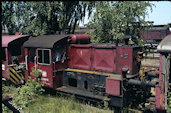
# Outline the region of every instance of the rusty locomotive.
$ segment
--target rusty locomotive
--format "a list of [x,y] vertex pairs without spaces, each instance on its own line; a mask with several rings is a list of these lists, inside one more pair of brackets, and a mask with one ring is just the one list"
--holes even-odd
[[163,25],[153,25],[153,27],[151,28],[146,28],[146,29],[141,31],[141,33],[145,42],[145,45],[156,49],[161,40],[163,40],[166,36],[170,34],[170,32],[169,27],[167,27]]
[[[59,93],[66,94],[72,94],[76,95],[76,97],[102,103],[107,101],[111,106],[115,107],[115,112],[120,112],[121,108],[128,107],[133,107],[146,102],[147,98],[151,97],[151,87],[154,87],[156,90],[156,110],[166,111],[167,98],[168,92],[169,87],[167,79],[170,73],[170,54],[169,54],[171,50],[163,51],[163,46],[159,48],[161,53],[160,66],[159,70],[154,73],[150,72],[143,72],[141,69],[141,62],[143,55],[141,51],[141,47],[133,45],[129,45],[128,42],[130,36],[125,36],[123,43],[118,45],[112,44],[94,44],[90,43],[90,36],[86,34],[73,34],[69,35],[44,35],[30,38],[26,36],[27,37],[20,45],[20,49],[24,47],[22,54],[25,59],[25,67],[18,72],[18,67],[22,67],[21,65],[23,61],[18,60],[18,64],[8,65],[6,66],[12,68],[9,74],[4,71],[9,72],[8,68],[4,68],[3,77],[11,80],[12,82],[17,83],[22,82],[22,80],[27,81],[30,76],[33,80],[35,76],[31,74],[33,70],[39,70],[41,73],[41,83],[46,87],[51,88],[55,90]],[[167,63],[167,73],[164,72],[163,68]],[[22,78],[23,74],[25,76],[24,79],[19,79],[17,82],[17,78]],[[153,78],[157,78],[157,81],[153,81],[152,82]],[[15,63],[16,58],[13,62]]]
[[29,36],[27,35],[23,35],[18,34],[14,35],[3,35],[2,38],[2,46],[1,50],[2,60],[2,74],[3,80],[9,80],[16,84],[19,84],[24,83],[25,78],[24,77],[24,71],[23,73],[25,62],[24,53],[25,55],[24,50],[23,43],[29,39]]

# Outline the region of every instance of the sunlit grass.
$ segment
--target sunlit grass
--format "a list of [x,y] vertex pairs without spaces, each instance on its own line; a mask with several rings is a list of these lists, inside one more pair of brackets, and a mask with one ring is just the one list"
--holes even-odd
[[[88,105],[84,102],[83,102],[76,100],[72,95],[71,97],[59,96],[47,94],[43,94],[45,95],[40,95],[37,97],[33,99],[32,103],[28,105],[28,106],[21,110],[19,111],[22,113],[113,113],[113,111],[108,108],[102,108],[94,107],[90,105]],[[8,96],[13,96],[16,92],[17,91],[15,86],[11,85],[9,86],[3,86],[4,90],[3,91],[3,97]]]

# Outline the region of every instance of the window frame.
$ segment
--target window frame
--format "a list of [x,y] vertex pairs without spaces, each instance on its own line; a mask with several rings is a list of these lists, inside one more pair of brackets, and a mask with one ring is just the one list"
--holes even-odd
[[[2,60],[3,62],[7,61],[7,51],[6,53],[7,47],[2,47],[1,50],[1,52],[4,52],[0,54],[2,54],[1,57],[2,55]],[[5,59],[3,59],[4,56]],[[3,56],[3,54],[4,54],[4,55]]]
[[[36,50],[37,52],[36,48],[29,48],[29,62],[30,62],[34,64],[35,63],[34,60],[35,56],[37,55]],[[33,63],[31,60],[31,59],[32,52],[30,51],[33,51],[34,49],[34,57],[32,57],[33,59]]]
[[[37,56],[37,63],[41,65],[51,65],[51,49],[38,48],[37,48],[36,52]],[[49,52],[49,64],[45,63],[44,62],[44,50],[48,50]],[[39,63],[38,60],[38,50],[41,50],[42,52],[42,62],[44,63]]]

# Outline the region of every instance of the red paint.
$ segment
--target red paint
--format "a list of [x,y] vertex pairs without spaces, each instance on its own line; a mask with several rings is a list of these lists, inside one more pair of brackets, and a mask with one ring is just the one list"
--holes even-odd
[[106,47],[108,48],[103,47],[99,47],[95,46],[92,51],[93,53],[93,63],[92,61],[93,68],[92,66],[93,70],[104,72],[115,72],[116,70],[116,59],[115,61],[116,57],[116,49],[111,47]]
[[130,72],[127,74],[135,74],[139,72],[140,64],[141,63],[136,61],[138,60],[136,59],[138,55],[139,47],[132,47],[124,46],[122,47],[118,46],[118,47],[111,45],[79,45],[73,44],[75,45],[71,45],[71,46],[68,53],[70,54],[69,57],[69,63],[68,63],[70,68],[74,68],[90,70],[105,72],[117,73],[121,74],[121,69],[124,67],[128,67]]
[[127,74],[135,74],[139,72],[140,64],[139,62],[138,64],[136,57],[137,59],[138,54],[137,54],[139,50],[139,48],[128,47],[124,46],[126,47],[117,47],[117,73],[121,73],[121,69],[124,67],[130,68],[129,69],[129,73]]
[[[52,63],[50,64],[52,65],[44,65],[38,64],[38,68],[40,68],[43,72],[47,73],[47,76],[46,77],[42,76],[41,80],[41,84],[42,82],[46,88],[47,87],[53,88],[53,76]],[[46,81],[47,79],[49,81]],[[46,80],[44,80],[45,78]]]
[[120,96],[121,95],[120,88],[121,86],[120,85],[121,81],[119,80],[118,80],[111,78],[106,78],[106,93],[114,96]]
[[156,85],[155,91],[156,89],[155,103],[156,109],[163,110],[165,110],[165,95],[161,93],[161,87],[157,86]]
[[91,68],[91,46],[89,45],[83,46],[85,45],[73,45],[70,50],[69,52],[70,56],[70,66],[68,66],[74,68],[85,69],[90,70]]
[[67,41],[71,40],[70,44],[71,43],[74,44],[78,43],[77,44],[85,43],[83,44],[89,44],[90,42],[90,36],[87,34],[72,34],[71,36],[70,34],[70,39]]
[[[43,73],[42,72],[41,83],[43,83],[45,87],[48,87],[53,88],[53,67],[52,58],[49,59],[51,60],[50,63],[51,61],[50,65],[39,64],[37,61],[37,55],[38,57],[37,52],[37,48],[35,48],[36,57],[35,55],[34,59],[36,59],[36,62],[33,63],[33,62],[30,61],[30,55],[32,54],[31,51],[28,51],[28,72],[25,73],[29,75],[24,75],[27,76],[26,79],[27,77],[28,79],[28,76],[31,76],[32,79],[37,78],[33,75],[31,75],[32,69],[35,69],[38,68],[36,69],[41,69]],[[36,63],[37,66],[38,65],[38,67],[36,66],[37,67],[35,68],[35,63]],[[45,74],[46,74],[46,76],[42,76]],[[50,50],[51,52],[51,49]],[[52,57],[52,54],[51,55]]]
[[19,38],[21,38],[28,35],[5,35],[3,36],[2,37],[2,47],[7,47],[10,42]]
[[[12,56],[11,53],[8,48],[10,47],[10,44],[15,44],[17,42],[24,42],[25,38],[27,41],[28,37],[25,37],[29,35],[5,35],[3,36],[2,37],[2,47],[5,48],[6,61],[2,61],[2,63],[5,67],[5,70],[2,69],[2,75],[3,77],[8,79],[9,77],[9,65],[13,65],[14,64],[12,60]],[[24,63],[24,47],[22,46],[16,49],[21,49],[21,55],[17,56],[19,63]]]
[[[2,59],[2,75],[3,77],[8,79],[9,77],[9,73],[8,60],[9,56],[8,58],[8,51],[6,47],[5,49],[6,59],[5,57],[6,61],[3,61]],[[4,70],[3,68],[4,65]]]

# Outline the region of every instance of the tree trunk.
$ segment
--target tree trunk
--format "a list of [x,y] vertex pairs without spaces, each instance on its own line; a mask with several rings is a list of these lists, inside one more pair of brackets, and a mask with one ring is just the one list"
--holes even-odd
[[78,19],[75,19],[75,22],[73,27],[72,34],[74,34],[75,29]]

